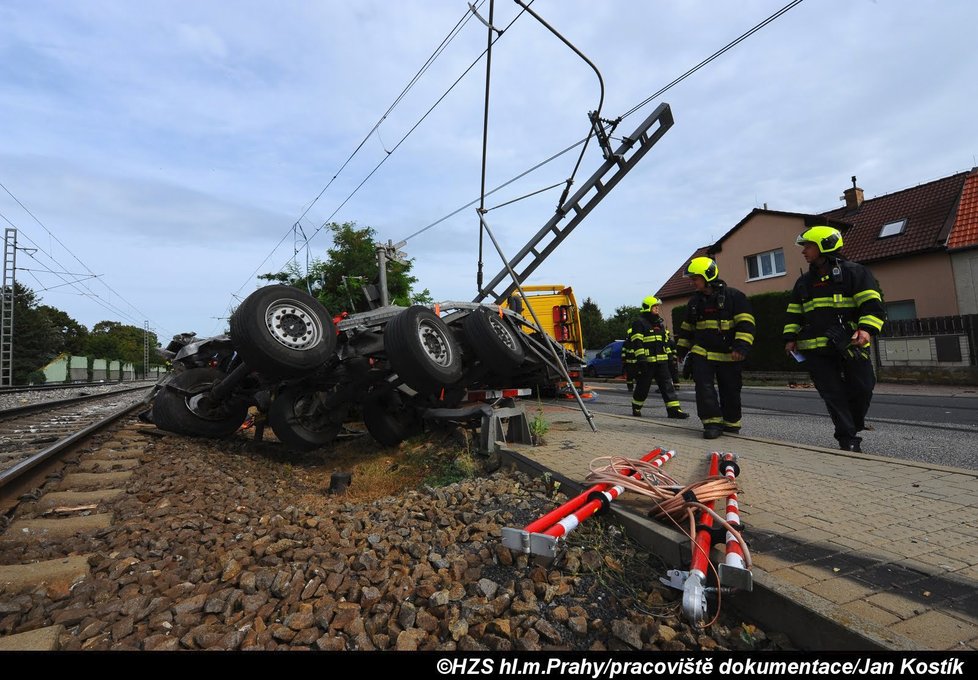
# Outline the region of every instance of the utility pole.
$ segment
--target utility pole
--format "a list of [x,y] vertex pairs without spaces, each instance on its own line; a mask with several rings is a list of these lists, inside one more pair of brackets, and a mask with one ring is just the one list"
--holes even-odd
[[387,282],[387,261],[393,261],[402,264],[407,264],[407,254],[398,249],[406,245],[405,241],[394,244],[389,239],[387,244],[376,244],[376,251],[378,259],[379,279],[379,283],[381,298],[381,306],[386,308],[390,303],[390,299]]
[[17,228],[6,228],[5,232],[2,283],[2,299],[0,299],[0,386],[11,386],[13,369],[13,341],[15,278],[17,239]]
[[149,345],[150,339],[149,328],[149,324],[148,320],[144,320],[144,341],[143,364],[143,378],[144,380],[148,378],[150,350]]

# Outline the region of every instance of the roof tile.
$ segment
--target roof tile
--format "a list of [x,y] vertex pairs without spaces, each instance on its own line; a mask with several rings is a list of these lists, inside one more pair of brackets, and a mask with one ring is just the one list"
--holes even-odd
[[948,238],[947,246],[948,250],[974,247],[978,247],[978,168],[972,170],[966,181],[963,189],[955,223]]
[[711,246],[702,246],[695,251],[688,259],[682,261],[680,267],[666,282],[656,293],[656,297],[662,299],[666,299],[679,296],[690,296],[695,290],[692,280],[684,276],[686,267],[690,260],[697,257],[708,255],[708,251]]
[[[864,201],[859,208],[852,210],[845,207],[823,213],[826,217],[850,223],[853,227],[845,233],[843,253],[849,259],[861,262],[868,262],[942,249],[949,221],[952,217],[968,172],[963,172],[907,189]],[[880,230],[885,224],[902,219],[907,219],[903,232],[898,235],[880,238]]]

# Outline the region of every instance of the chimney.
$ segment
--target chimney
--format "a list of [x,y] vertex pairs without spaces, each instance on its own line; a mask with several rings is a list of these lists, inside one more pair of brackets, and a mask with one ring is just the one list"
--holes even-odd
[[851,176],[852,188],[844,190],[842,198],[845,200],[847,209],[852,210],[858,209],[862,204],[864,200],[864,194],[862,189],[856,186],[856,176]]

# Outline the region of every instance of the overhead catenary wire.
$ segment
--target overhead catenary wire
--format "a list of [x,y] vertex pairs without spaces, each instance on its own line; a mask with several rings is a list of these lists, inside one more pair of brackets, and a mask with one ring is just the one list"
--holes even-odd
[[[486,67],[484,105],[480,195],[479,212],[485,214],[485,201],[488,143],[490,92],[492,47],[494,8],[495,0],[490,0],[489,18],[485,24],[487,28]],[[479,226],[478,255],[476,281],[478,290],[482,290],[483,276],[483,240],[484,230],[480,220]]]
[[[86,297],[107,311],[140,327],[147,319],[157,327],[161,327],[105,281],[101,275],[96,274],[42,222],[35,214],[1,182],[0,187],[11,197],[33,220],[79,264],[84,268],[87,274],[70,274],[87,277],[83,279],[73,281],[65,279],[62,274],[67,273],[54,270],[52,266],[39,259],[35,253],[25,251],[28,256],[40,265],[47,268],[47,272],[56,276],[62,283],[57,286],[46,287],[33,272],[32,276],[41,286],[40,292],[66,286],[72,286],[78,295]],[[62,270],[68,270],[57,258],[32,239],[28,233],[14,223],[1,213],[0,218],[18,230],[18,236],[31,244],[37,252],[41,253]],[[90,288],[86,283],[92,279],[96,280],[139,316],[134,316],[111,302]]]
[[[709,63],[713,61],[727,51],[800,4],[804,0],[792,0],[792,1],[748,30],[743,33],[737,38],[655,92],[620,116],[621,120],[635,113]],[[590,138],[590,134],[575,142],[501,184],[486,194],[488,196],[523,178],[547,164],[561,157],[575,148],[585,143]],[[471,201],[412,233],[402,240],[407,241],[426,232],[479,202],[479,198]]]
[[[621,115],[620,120],[633,114],[741,42],[800,4],[804,0],[793,0],[693,67]],[[316,236],[376,172],[391,155],[471,70],[487,52],[483,51],[475,61],[467,67],[459,77],[408,132],[384,157],[316,230],[309,238],[310,242]],[[588,141],[591,135],[586,136],[499,185],[491,191],[484,193],[488,196],[523,178]],[[480,196],[417,230],[401,240],[408,241],[426,232],[483,200],[481,192]],[[293,232],[291,228],[280,240],[249,277],[231,296],[236,297],[244,287],[249,284]],[[501,37],[526,10],[522,11],[499,32],[493,43]],[[373,127],[354,152],[358,151],[373,132]],[[304,212],[304,217],[311,208],[311,203]],[[407,92],[406,91],[396,99],[395,104]],[[465,21],[472,15],[467,10]],[[317,201],[329,185],[313,201]],[[393,104],[382,119],[392,111]],[[435,54],[441,53],[436,49]]]
[[688,77],[713,61],[723,54],[737,45],[741,42],[777,19],[804,1],[802,0],[793,0],[723,47],[685,72],[622,115],[622,119],[629,116],[645,106]]
[[[431,66],[457,36],[472,17],[476,10],[483,4],[485,0],[481,0],[474,8],[466,10],[458,21],[397,96],[384,113],[367,133],[315,198],[306,206],[301,214],[272,250],[263,260],[247,280],[235,291],[234,295],[240,292],[256,275],[293,232],[295,227],[309,212],[316,204],[374,133],[378,131],[380,126]],[[385,158],[392,154],[394,149],[388,150],[381,140],[385,153]],[[313,234],[313,238],[320,231],[321,227]]]
[[[328,225],[335,216],[359,191],[363,186],[384,164],[391,156],[411,135],[441,103],[479,62],[486,51],[482,52],[438,98],[401,138],[388,153],[376,165],[314,232],[309,240],[313,238]],[[506,25],[492,42],[494,43],[499,40],[502,36],[522,15],[522,11]]]

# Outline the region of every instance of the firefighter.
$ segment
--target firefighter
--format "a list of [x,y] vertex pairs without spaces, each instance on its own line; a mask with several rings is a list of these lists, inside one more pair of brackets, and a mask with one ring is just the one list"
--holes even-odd
[[795,283],[787,310],[787,321],[783,331],[786,352],[802,361],[825,404],[835,427],[834,435],[842,450],[860,452],[861,438],[856,434],[865,428],[865,416],[869,408],[875,384],[875,376],[870,354],[870,339],[881,331],[885,316],[879,285],[870,271],[862,265],[844,259],[839,252],[843,245],[842,234],[830,226],[811,226],[796,239],[810,268]]
[[682,410],[674,388],[669,369],[669,361],[671,352],[669,344],[669,332],[660,314],[660,302],[655,296],[647,296],[642,302],[640,314],[631,324],[629,335],[630,346],[636,363],[635,388],[632,399],[632,416],[641,417],[641,410],[648,395],[653,377],[658,386],[667,410],[667,417],[675,419],[684,419],[690,416]]
[[635,352],[632,346],[632,328],[630,325],[626,331],[626,336],[622,346],[621,355],[624,375],[626,379],[626,386],[629,393],[634,392],[634,383],[637,373],[637,367],[636,363]]
[[719,276],[719,270],[715,262],[707,257],[698,257],[691,260],[684,274],[691,278],[696,290],[687,305],[686,316],[677,334],[677,347],[680,361],[685,358],[687,363],[685,367],[694,381],[698,415],[704,426],[703,438],[714,439],[726,432],[737,433],[741,430],[741,396],[743,363],[753,343],[755,323],[750,304],[743,292],[727,285]]

